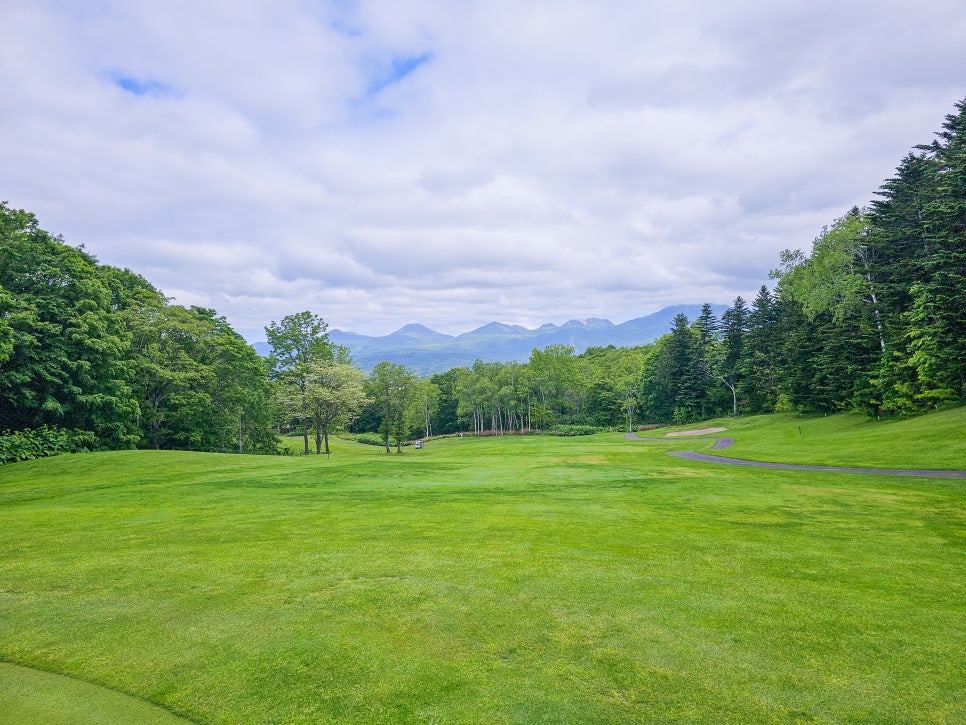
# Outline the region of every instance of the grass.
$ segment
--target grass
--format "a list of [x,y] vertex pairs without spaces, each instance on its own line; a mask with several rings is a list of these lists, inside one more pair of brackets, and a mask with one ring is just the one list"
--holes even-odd
[[113,690],[59,675],[0,662],[0,721],[7,723],[44,723],[48,725],[72,725],[92,723],[137,723],[141,725],[176,725],[190,722],[154,705]]
[[[659,436],[669,431],[718,426],[728,428],[721,436],[735,436],[736,444],[722,455],[755,460],[804,464],[893,468],[966,470],[966,408],[961,407],[916,418],[879,421],[858,413],[853,413],[822,417],[802,417],[786,414],[720,419],[697,425],[661,429],[642,434]],[[679,439],[678,449],[703,450],[711,446],[711,442],[701,443],[696,439]]]
[[[67,456],[0,467],[0,659],[110,687],[200,722],[842,722],[960,722],[966,719],[966,504],[964,481],[730,468],[675,459],[664,452],[709,445],[696,440],[633,444],[617,433],[581,438],[446,439],[390,456],[374,447],[336,441],[332,457],[256,457],[143,451]],[[806,450],[788,433],[791,417],[729,421],[742,457],[787,454],[793,462],[858,464],[863,442],[890,430],[932,446],[936,468],[966,468],[962,411],[867,427],[849,417],[802,421]],[[881,465],[924,465],[914,446],[905,460],[895,444]]]

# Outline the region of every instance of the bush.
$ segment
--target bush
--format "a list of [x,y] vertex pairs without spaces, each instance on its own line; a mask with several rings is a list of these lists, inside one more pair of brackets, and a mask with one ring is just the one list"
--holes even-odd
[[352,440],[362,444],[380,446],[385,446],[385,441],[379,434],[370,432],[364,432],[350,436]]
[[68,452],[77,452],[86,450],[96,442],[94,434],[87,431],[73,431],[43,426],[36,429],[30,429],[14,432],[7,431],[0,436],[0,465],[52,456]]
[[547,431],[550,435],[559,436],[578,436],[591,435],[599,432],[603,429],[590,425],[554,425]]

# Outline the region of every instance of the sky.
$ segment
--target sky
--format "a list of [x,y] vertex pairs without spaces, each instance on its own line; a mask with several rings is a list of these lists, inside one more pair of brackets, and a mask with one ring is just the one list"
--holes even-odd
[[381,0],[0,0],[0,198],[37,216],[41,226],[106,263],[138,272],[179,304],[214,308],[251,342],[265,339],[263,327],[289,314],[309,309],[337,329],[378,335],[415,322],[452,335],[495,321],[534,327],[596,316],[622,322],[670,305],[752,299],[785,248],[807,250],[820,231],[855,205],[864,206],[915,144],[929,143],[966,91],[966,4],[959,0],[677,0],[673,3],[644,0]]

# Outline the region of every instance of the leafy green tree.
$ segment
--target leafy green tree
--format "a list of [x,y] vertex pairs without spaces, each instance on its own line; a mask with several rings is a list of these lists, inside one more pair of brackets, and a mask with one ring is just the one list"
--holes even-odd
[[409,438],[414,408],[412,404],[417,380],[416,375],[403,365],[384,361],[376,365],[366,381],[366,393],[374,402],[378,408],[380,416],[380,426],[379,431],[383,438],[387,453],[390,452],[390,443],[395,442],[397,453],[401,452],[402,444]]
[[271,378],[280,386],[280,400],[284,402],[283,407],[291,413],[297,422],[302,433],[305,454],[309,454],[309,435],[310,413],[307,395],[308,374],[316,363],[335,360],[334,353],[327,334],[328,324],[308,310],[295,314],[286,316],[279,322],[272,321],[265,329],[267,340],[272,350],[269,360]]
[[101,447],[130,446],[136,437],[134,420],[137,412],[128,383],[130,374],[125,361],[126,341],[111,308],[109,291],[98,277],[96,260],[81,249],[74,248],[41,229],[33,215],[0,202],[0,323],[0,429],[20,430],[51,426],[92,432]]
[[597,426],[626,426],[627,431],[632,431],[638,406],[638,391],[645,348],[617,348],[610,346],[606,348],[594,347],[588,348],[580,357],[590,362],[590,377],[589,393],[586,412],[588,421]]
[[816,347],[804,365],[811,368],[809,393],[800,389],[798,408],[804,411],[829,410],[872,406],[875,396],[872,384],[872,374],[885,352],[885,322],[874,265],[875,246],[869,243],[869,226],[865,215],[854,207],[814,240],[810,256],[785,251],[782,257],[782,267],[772,275],[778,279],[777,290],[782,297],[799,306],[811,329],[812,339],[805,343],[805,347]]
[[10,358],[14,351],[13,336],[13,328],[10,323],[9,319],[13,314],[15,303],[14,297],[0,287],[0,365]]
[[440,390],[438,386],[428,378],[417,382],[414,394],[414,400],[417,406],[422,420],[425,438],[430,438],[433,434],[433,420],[439,408]]
[[542,350],[533,349],[528,364],[529,372],[540,403],[540,413],[539,426],[547,427],[563,419],[565,412],[572,406],[573,396],[568,402],[568,393],[575,390],[582,385],[579,375],[579,370],[573,347],[568,345],[554,344],[546,347]]
[[137,329],[133,344],[133,353],[138,372],[135,390],[139,404],[139,423],[144,432],[147,445],[152,449],[173,448],[190,448],[201,442],[198,427],[210,404],[210,396],[205,393],[212,380],[212,371],[200,361],[198,320],[188,309],[178,306],[166,306],[149,312],[142,321],[143,325]]
[[499,388],[497,398],[502,418],[501,429],[522,431],[529,428],[529,405],[531,393],[529,382],[528,367],[524,364],[514,361],[502,365],[498,371],[496,381]]
[[438,402],[435,414],[433,429],[437,435],[455,433],[460,430],[459,418],[457,413],[459,401],[456,391],[458,368],[453,368],[445,372],[432,375],[429,380],[437,387],[439,393]]
[[484,430],[484,421],[486,405],[490,396],[489,385],[485,375],[485,368],[482,361],[477,360],[472,367],[461,367],[456,370],[456,377],[455,390],[457,398],[457,414],[460,420],[470,419],[474,435],[481,435]]
[[270,430],[270,394],[265,363],[229,324],[212,310],[198,307],[165,306],[146,310],[133,336],[132,351],[137,374],[134,387],[139,404],[140,422],[147,445],[152,448],[179,448],[225,452],[233,451],[258,453],[274,451],[276,442]]
[[314,363],[308,363],[309,367],[305,374],[306,385],[305,394],[309,415],[315,435],[316,454],[320,454],[324,443],[324,452],[330,455],[329,433],[345,428],[353,417],[365,404],[367,400],[364,390],[365,377],[361,370],[348,363],[322,360]]
[[838,220],[814,240],[811,255],[806,259],[801,259],[782,276],[779,283],[787,295],[801,303],[804,311],[811,319],[824,312],[830,312],[834,322],[842,322],[848,318],[868,320],[869,324],[874,324],[880,349],[885,350],[883,314],[880,304],[878,286],[873,276],[875,247],[869,243],[869,225],[866,217],[858,208],[854,208]]
[[235,449],[240,453],[272,453],[277,449],[277,438],[271,431],[271,392],[269,384],[267,364],[243,338],[231,328],[227,321],[212,310],[192,308],[204,331],[202,361],[212,368],[211,408],[208,414],[202,446],[205,450],[224,451]]

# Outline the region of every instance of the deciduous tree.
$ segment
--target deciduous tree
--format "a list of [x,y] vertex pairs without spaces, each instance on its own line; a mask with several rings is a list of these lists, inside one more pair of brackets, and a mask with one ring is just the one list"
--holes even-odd
[[387,453],[390,452],[390,442],[395,442],[397,453],[401,452],[402,444],[408,439],[413,415],[412,401],[417,379],[414,373],[403,365],[384,361],[377,364],[366,381],[366,392],[378,407],[380,415],[380,433],[383,437]]
[[327,335],[328,324],[323,320],[307,310],[296,314],[286,316],[279,322],[272,321],[265,329],[267,340],[272,349],[269,361],[271,378],[280,386],[280,400],[284,402],[284,408],[289,411],[297,422],[302,433],[305,454],[309,454],[309,430],[310,414],[307,396],[307,376],[315,363],[334,360],[334,354]]

